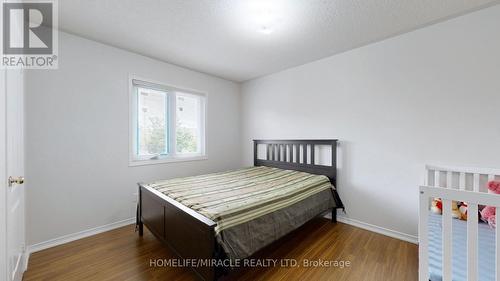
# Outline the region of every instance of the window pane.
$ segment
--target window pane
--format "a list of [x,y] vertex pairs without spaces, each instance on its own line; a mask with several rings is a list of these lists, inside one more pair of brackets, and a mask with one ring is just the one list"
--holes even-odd
[[167,122],[166,118],[167,114],[167,95],[165,92],[143,88],[137,88],[138,94],[138,130],[137,134],[138,138],[137,142],[139,146],[137,150],[139,155],[148,155],[167,154]]
[[200,133],[201,131],[200,120],[201,101],[200,97],[193,95],[178,93],[176,96],[176,119],[177,123],[176,134],[176,149],[178,153],[200,153],[201,150],[200,145]]

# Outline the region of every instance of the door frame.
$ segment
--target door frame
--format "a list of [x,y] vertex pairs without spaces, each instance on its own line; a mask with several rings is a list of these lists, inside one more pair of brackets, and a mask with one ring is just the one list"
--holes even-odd
[[8,280],[7,263],[7,213],[6,204],[7,206],[6,198],[7,182],[6,171],[7,165],[6,156],[6,70],[0,68],[0,84],[3,87],[0,87],[0,190],[0,244],[1,242],[0,251],[0,280]]
[[[20,273],[15,276],[10,276],[9,267],[8,236],[8,209],[7,202],[8,198],[7,193],[9,189],[7,181],[8,181],[7,167],[8,161],[7,144],[7,115],[8,111],[7,104],[7,91],[8,69],[2,68],[4,69],[0,69],[0,280],[22,279],[23,274],[27,268],[27,259],[30,257],[26,246],[24,247],[19,266]],[[3,4],[8,1],[4,0],[0,0],[0,13],[3,13]],[[3,21],[0,20],[0,34],[3,29]],[[24,84],[24,70],[22,70],[22,83]],[[26,197],[24,194],[24,204],[23,208],[25,208]],[[25,231],[26,221],[24,221],[25,226],[23,231]],[[26,218],[26,213],[24,210],[24,215]],[[24,119],[22,125],[24,128]],[[24,91],[24,86],[23,84],[22,89]],[[24,104],[24,96],[22,101]],[[25,241],[26,243],[26,237],[24,237]]]
[[[29,253],[26,246],[26,210],[25,208],[26,196],[24,191],[22,207],[24,219],[23,224],[24,240],[21,255],[15,275],[11,276],[9,265],[9,261],[10,255],[8,247],[9,233],[9,214],[8,203],[9,198],[8,193],[10,190],[8,183],[8,167],[9,162],[8,143],[8,116],[9,110],[15,110],[8,108],[8,84],[8,80],[9,70],[4,69],[0,69],[0,280],[6,280],[21,281],[24,273],[27,269],[27,264],[29,257]],[[22,100],[22,111],[24,116],[24,104],[25,74],[24,70],[20,70],[23,95]],[[24,117],[20,125],[24,131]],[[22,149],[24,152],[24,140],[22,143]],[[21,137],[24,138],[24,132]],[[22,157],[25,156],[23,151]],[[25,188],[24,185],[20,188]]]
[[[6,133],[6,69],[0,69],[0,142],[0,213],[0,280],[8,280],[7,260],[7,200],[6,196],[7,184],[7,179],[6,172],[7,174]],[[6,0],[0,0],[0,11],[3,15],[3,4]],[[0,21],[0,30],[3,30],[3,21]]]

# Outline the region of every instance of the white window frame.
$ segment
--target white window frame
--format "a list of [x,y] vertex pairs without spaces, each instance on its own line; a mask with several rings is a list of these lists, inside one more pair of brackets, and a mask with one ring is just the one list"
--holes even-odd
[[[206,136],[208,93],[196,90],[173,86],[165,83],[142,78],[134,75],[130,75],[128,83],[129,83],[129,166],[135,166],[157,164],[176,162],[204,160],[208,159],[206,140]],[[168,102],[168,112],[169,116],[168,121],[169,155],[143,156],[138,156],[136,151],[137,149],[137,134],[138,112],[137,95],[135,92],[135,86],[137,84],[154,89],[163,90],[167,92]],[[176,92],[183,94],[193,95],[201,98],[200,113],[200,137],[199,141],[200,149],[200,153],[177,153],[176,146]]]

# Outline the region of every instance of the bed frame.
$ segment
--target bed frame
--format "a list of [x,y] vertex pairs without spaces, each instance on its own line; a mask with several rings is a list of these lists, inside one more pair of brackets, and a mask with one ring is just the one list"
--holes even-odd
[[[466,254],[468,263],[461,265],[467,268],[467,280],[472,281],[479,279],[478,227],[478,206],[483,205],[488,205],[496,207],[496,241],[495,249],[496,263],[495,274],[496,280],[500,281],[500,215],[500,195],[487,193],[485,182],[500,178],[500,170],[496,169],[468,168],[444,166],[427,165],[424,185],[420,187],[419,228],[419,281],[429,281],[429,275],[429,218],[430,201],[434,198],[442,198],[442,220],[442,281],[452,280],[453,256]],[[468,206],[467,214],[471,214],[467,219],[467,253],[453,253],[452,201],[467,202]]]
[[[143,225],[147,226],[150,231],[176,253],[181,259],[209,260],[225,258],[224,253],[215,239],[215,222],[148,186],[139,182],[139,197],[137,215],[137,228],[141,237],[143,233]],[[254,140],[254,166],[266,166],[300,171],[327,176],[335,187],[336,185],[336,154],[337,140]],[[225,269],[218,267],[202,266],[196,267],[192,270],[203,280],[215,280],[224,274]],[[315,165],[315,155],[315,146],[331,146],[331,166]],[[266,159],[258,159],[258,150],[263,144],[266,148]],[[332,222],[336,222],[336,208],[343,208],[341,203],[337,207],[332,209]],[[336,192],[332,190],[335,200],[341,202]]]

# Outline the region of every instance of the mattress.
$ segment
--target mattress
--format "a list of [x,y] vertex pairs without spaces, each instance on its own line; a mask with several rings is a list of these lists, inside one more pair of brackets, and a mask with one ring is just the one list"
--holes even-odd
[[333,194],[334,188],[326,176],[317,175],[296,171],[260,166],[225,172],[191,177],[157,181],[147,185],[212,220],[216,223],[215,232],[219,243],[230,258],[246,258],[260,249],[292,231],[312,218],[340,204],[336,204]]
[[[488,224],[480,222],[478,226],[479,239],[478,244],[479,250],[478,254],[479,258],[479,281],[488,281],[495,280],[495,230],[489,227]],[[453,252],[452,273],[452,280],[456,281],[467,280],[467,221],[454,219],[452,223]],[[429,268],[430,280],[435,281],[442,280],[442,219],[441,215],[431,213],[429,216]]]

